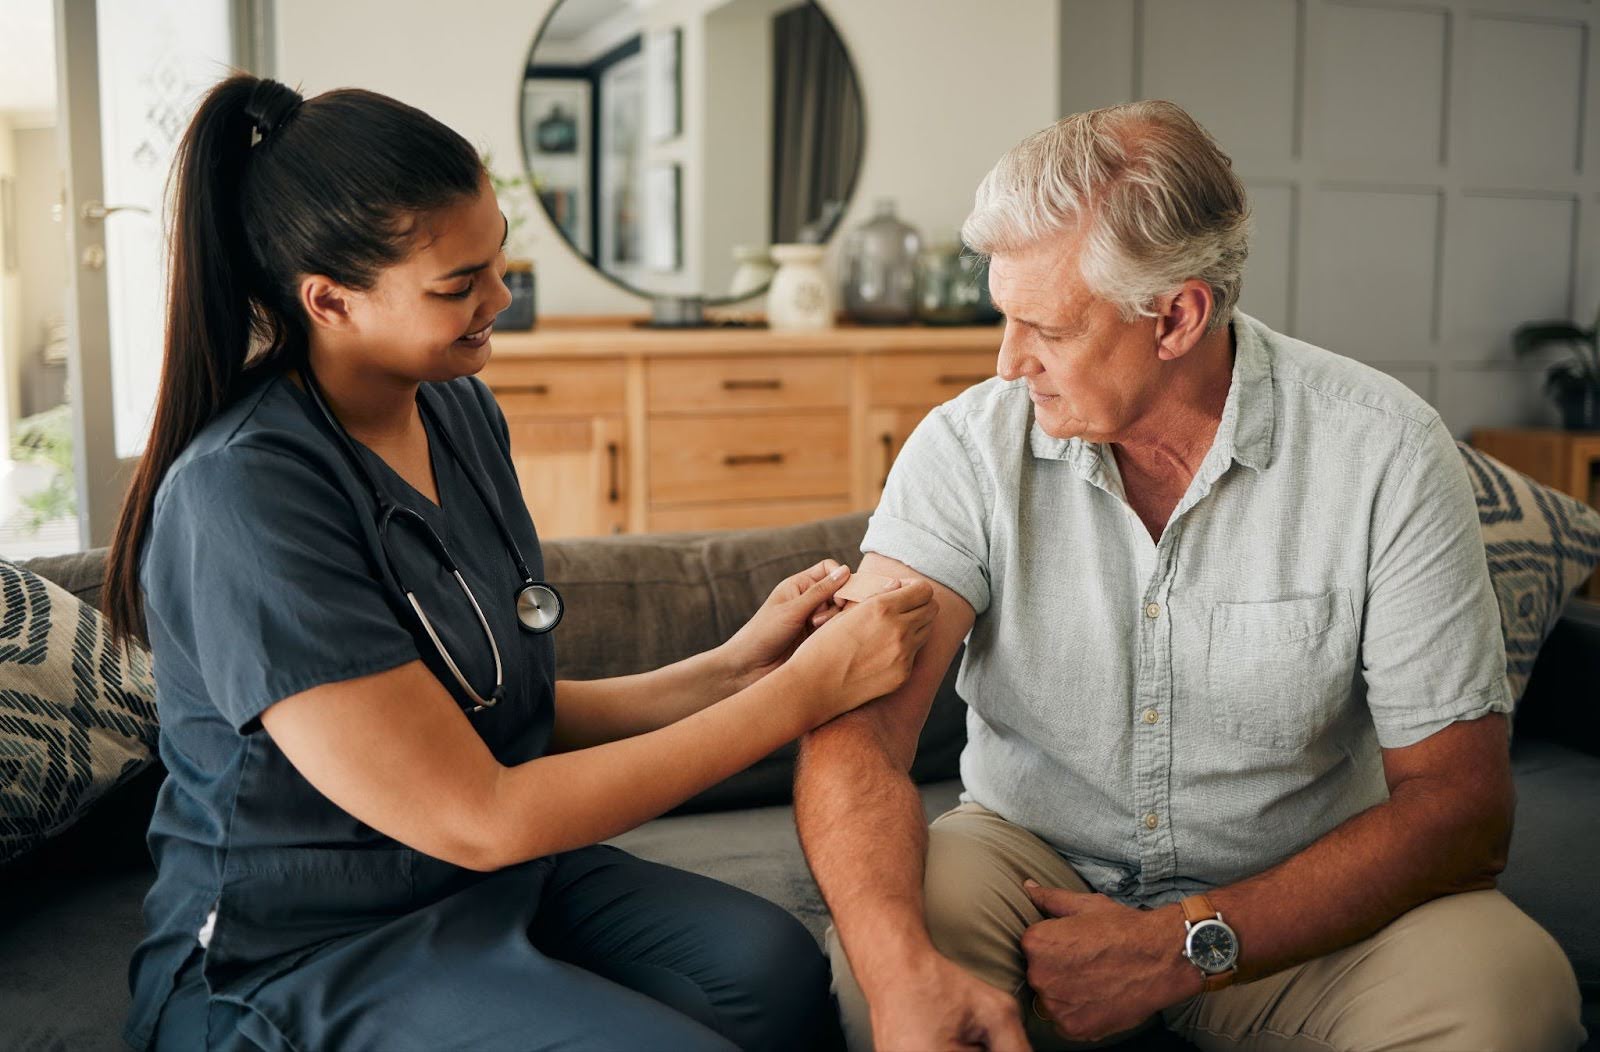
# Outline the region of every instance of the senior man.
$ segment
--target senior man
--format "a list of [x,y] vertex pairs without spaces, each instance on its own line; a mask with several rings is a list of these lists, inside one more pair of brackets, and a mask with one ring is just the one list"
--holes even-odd
[[[863,542],[863,571],[933,581],[942,611],[905,687],[816,731],[804,742],[796,789],[798,831],[836,924],[828,938],[846,1032],[854,1049],[1083,1047],[1160,1021],[1206,1049],[1572,1050],[1583,1038],[1575,976],[1554,939],[1493,888],[1506,857],[1513,811],[1504,648],[1469,480],[1438,413],[1396,381],[1361,364],[1279,334],[1237,310],[1250,216],[1243,188],[1216,143],[1177,105],[1149,101],[1071,116],[1018,144],[984,179],[962,233],[990,262],[991,297],[1006,316],[997,376],[933,411],[905,444]],[[928,827],[907,771],[936,686],[964,637],[969,641],[957,686],[969,709],[962,803]]]

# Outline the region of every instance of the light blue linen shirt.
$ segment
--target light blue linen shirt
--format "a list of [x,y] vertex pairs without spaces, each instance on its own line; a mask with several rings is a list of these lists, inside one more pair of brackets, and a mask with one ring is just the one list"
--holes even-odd
[[963,596],[977,613],[957,683],[969,710],[963,796],[1042,836],[1096,889],[1124,902],[1153,906],[1260,873],[1387,796],[1379,749],[1408,746],[1457,721],[1510,710],[1504,647],[1470,482],[1449,432],[1429,404],[1384,373],[1280,334],[1236,311],[1234,373],[1215,441],[1157,543],[1126,501],[1115,459],[1107,446],[1051,437],[1035,424],[1025,382],[990,379],[936,409],[919,425],[896,461],[861,548],[905,563]]

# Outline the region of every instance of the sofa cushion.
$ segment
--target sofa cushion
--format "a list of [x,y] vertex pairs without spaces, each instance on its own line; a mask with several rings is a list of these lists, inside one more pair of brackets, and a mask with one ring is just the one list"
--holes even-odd
[[157,735],[154,685],[147,652],[137,646],[126,648],[113,641],[104,618],[95,608],[31,571],[0,561],[0,863],[16,857],[72,824],[109,790],[134,776],[154,759]]
[[[856,514],[794,526],[723,532],[554,540],[543,544],[547,578],[562,591],[568,612],[556,634],[557,675],[564,679],[592,679],[646,672],[720,645],[745,623],[782,579],[827,558],[858,566],[867,515]],[[913,777],[922,782],[955,777],[965,736],[965,707],[953,689],[961,656],[959,652],[946,674],[921,735]],[[691,799],[679,811],[698,811],[783,803],[790,799],[795,746],[791,743],[739,774]]]
[[1522,696],[1542,643],[1559,619],[1566,601],[1590,575],[1600,558],[1600,513],[1575,499],[1543,485],[1464,443],[1457,443],[1475,491],[1492,583],[1500,612],[1507,654],[1507,681],[1515,700]]

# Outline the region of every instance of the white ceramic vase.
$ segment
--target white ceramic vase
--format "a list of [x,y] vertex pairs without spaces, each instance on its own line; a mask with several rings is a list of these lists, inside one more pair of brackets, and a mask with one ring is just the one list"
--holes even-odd
[[836,311],[834,288],[822,264],[826,246],[811,244],[784,244],[772,246],[771,254],[778,267],[768,291],[767,314],[769,328],[778,331],[799,331],[832,328]]
[[736,246],[733,255],[737,265],[730,283],[728,298],[734,300],[745,299],[766,291],[774,274],[774,266],[768,247],[763,246]]

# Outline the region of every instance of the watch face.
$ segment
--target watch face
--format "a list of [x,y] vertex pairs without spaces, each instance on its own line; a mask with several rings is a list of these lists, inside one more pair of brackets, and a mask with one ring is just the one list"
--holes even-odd
[[1186,956],[1197,966],[1207,973],[1222,972],[1234,967],[1238,951],[1238,941],[1232,929],[1222,922],[1213,919],[1200,922],[1190,929],[1186,945]]

